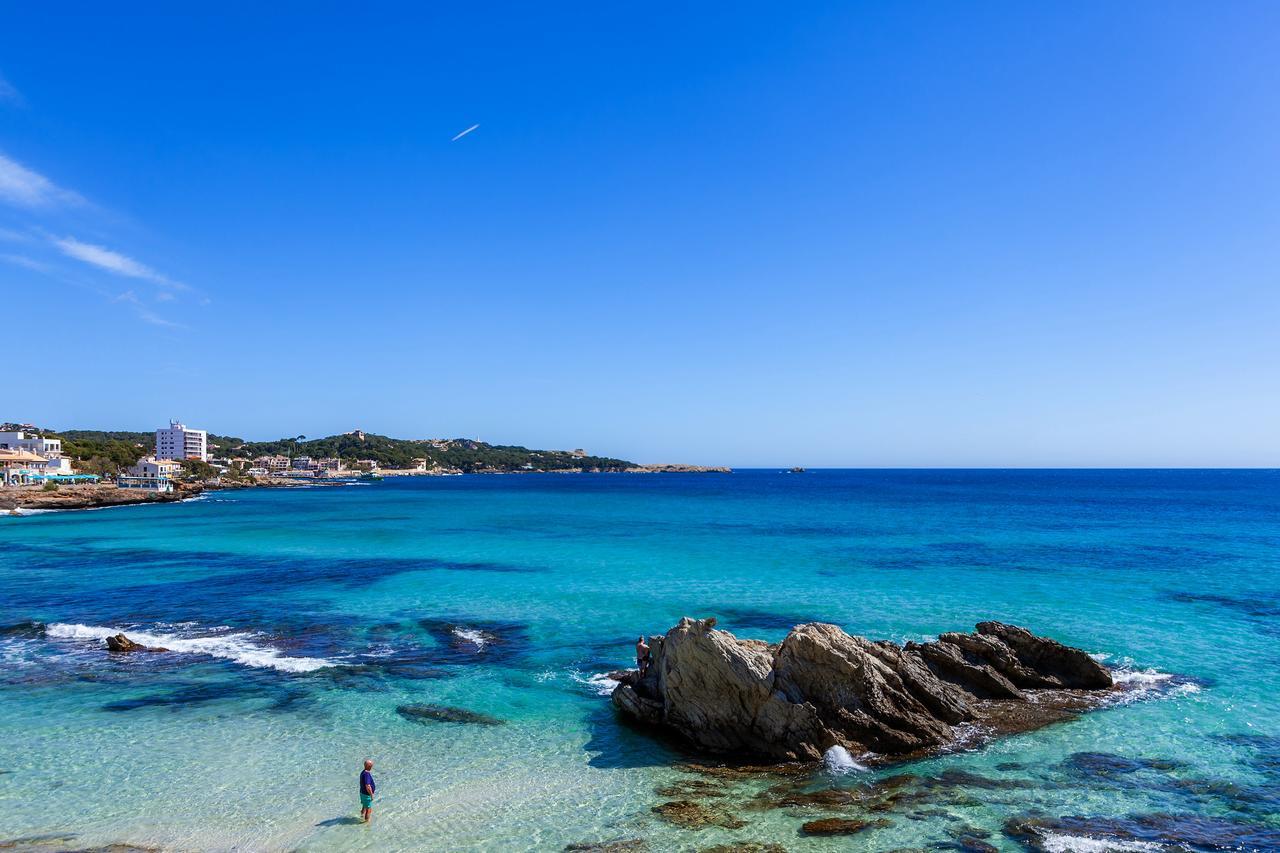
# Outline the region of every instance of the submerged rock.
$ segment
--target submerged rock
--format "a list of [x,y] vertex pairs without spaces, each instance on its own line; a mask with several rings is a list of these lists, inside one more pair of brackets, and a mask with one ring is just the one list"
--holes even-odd
[[1006,820],[1003,829],[1005,835],[1033,851],[1044,853],[1065,849],[1074,840],[1092,844],[1094,849],[1105,849],[1109,842],[1116,846],[1142,844],[1158,849],[1193,850],[1280,850],[1280,829],[1266,824],[1248,822],[1227,817],[1214,817],[1191,814],[1151,813],[1112,817],[1066,816],[1055,818],[1035,816],[1013,817]]
[[1113,683],[1110,672],[1086,653],[1016,627],[996,622],[979,623],[976,634],[943,634],[937,642],[900,646],[849,635],[834,625],[815,623],[796,626],[779,645],[739,638],[714,628],[715,620],[683,619],[665,635],[650,638],[652,664],[641,679],[636,671],[621,673],[611,701],[621,713],[639,722],[673,730],[701,750],[786,760],[817,760],[835,746],[852,754],[925,755],[955,741],[957,724],[976,722],[998,735],[1026,731],[1070,717],[1097,704]]
[[852,835],[870,828],[880,828],[890,825],[889,821],[883,819],[871,820],[866,820],[830,817],[809,821],[801,825],[801,833],[806,835],[821,836]]
[[425,704],[399,705],[396,710],[398,714],[408,720],[416,722],[433,722],[460,723],[490,726],[506,725],[504,720],[470,710],[448,706]]
[[609,841],[572,843],[565,846],[566,853],[646,853],[650,849],[647,841],[639,838],[632,839],[620,839]]
[[689,800],[679,800],[662,803],[651,810],[664,820],[677,826],[687,829],[701,829],[711,826],[717,826],[729,829],[736,829],[746,826],[745,822],[730,813]]
[[106,637],[106,646],[108,651],[121,653],[141,651],[150,652],[168,652],[167,648],[145,646],[130,639],[122,633]]

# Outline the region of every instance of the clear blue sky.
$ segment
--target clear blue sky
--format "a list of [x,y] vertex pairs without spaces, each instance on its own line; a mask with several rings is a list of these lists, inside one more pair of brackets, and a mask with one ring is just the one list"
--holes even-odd
[[0,26],[0,281],[6,315],[4,419],[71,427],[154,429],[172,415],[213,431],[262,438],[362,429],[404,437],[466,436],[662,461],[763,465],[1280,465],[1280,5],[1272,3],[745,3],[685,6],[607,3],[381,4],[359,13],[316,2],[208,5],[200,15],[171,5],[11,4]]

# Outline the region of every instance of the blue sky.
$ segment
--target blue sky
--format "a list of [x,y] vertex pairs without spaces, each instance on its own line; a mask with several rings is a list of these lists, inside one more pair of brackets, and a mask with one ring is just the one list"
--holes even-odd
[[1266,3],[842,4],[679,6],[622,4],[383,4],[362,13],[319,2],[175,12],[174,7],[20,4],[6,11],[0,31],[0,271],[8,331],[5,418],[57,426],[150,429],[172,416],[214,431],[263,438],[361,429],[405,437],[465,436],[546,447],[578,447],[644,461],[831,466],[1280,465],[1280,6]]

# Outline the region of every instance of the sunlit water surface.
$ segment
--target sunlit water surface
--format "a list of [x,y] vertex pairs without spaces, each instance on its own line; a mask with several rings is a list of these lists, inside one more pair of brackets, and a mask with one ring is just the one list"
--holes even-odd
[[[801,823],[830,815],[880,821],[855,837],[859,848],[1151,850],[1194,833],[1202,849],[1280,847],[1280,482],[1277,472],[1155,472],[759,471],[720,475],[544,475],[402,479],[361,486],[214,493],[182,504],[0,518],[0,839],[53,850],[109,844],[236,850],[561,849],[570,844],[644,839],[650,850],[699,850],[721,844],[773,841],[788,850],[831,849],[833,842],[801,835]],[[674,767],[687,757],[616,720],[602,674],[627,663],[636,634],[662,632],[683,615],[714,616],[735,634],[777,640],[795,622],[823,620],[876,639],[917,640],[993,618],[1018,623],[1095,653],[1152,688],[1134,700],[1040,732],[894,769],[834,776],[819,769],[789,789],[865,788],[894,773],[915,773],[902,798],[869,812],[856,807],[775,807],[779,780],[711,781],[717,797],[699,800],[740,828],[671,826],[651,810],[696,776]],[[357,825],[356,772],[366,755],[375,759],[379,796],[372,826]],[[396,712],[410,703],[459,707],[503,724],[425,722]],[[103,636],[118,630],[172,652],[115,657],[103,651]],[[1033,839],[1010,833],[1010,818],[1052,818]],[[1178,689],[1157,689],[1168,674],[1181,677]]]

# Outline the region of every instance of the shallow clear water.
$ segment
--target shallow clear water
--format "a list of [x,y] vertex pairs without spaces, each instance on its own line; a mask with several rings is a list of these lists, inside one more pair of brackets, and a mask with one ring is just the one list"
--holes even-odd
[[[770,471],[727,475],[566,475],[400,479],[362,486],[216,493],[182,504],[0,518],[0,839],[42,837],[51,849],[121,842],[192,849],[562,849],[566,844],[643,838],[652,850],[694,850],[722,844],[772,840],[790,850],[831,849],[833,841],[800,836],[803,821],[833,815],[884,820],[854,837],[858,848],[930,847],[968,836],[1005,850],[1025,843],[1003,831],[1009,817],[1121,818],[1109,828],[1139,850],[1175,837],[1252,850],[1280,845],[1280,473],[1259,471],[1068,472],[824,471],[793,475]],[[903,770],[916,774],[905,798],[870,814],[854,808],[772,808],[756,795],[779,780],[736,781],[705,802],[746,822],[742,828],[681,829],[654,816],[658,788],[698,778],[673,767],[685,756],[617,723],[598,675],[628,662],[636,634],[662,632],[683,615],[715,615],[736,634],[778,640],[794,622],[823,620],[876,639],[918,639],[994,617],[1096,652],[1154,688],[1131,701],[1046,730],[903,767],[834,777],[816,769],[803,786],[861,789]],[[396,712],[405,704],[453,705],[506,721],[493,725],[413,721]],[[1032,841],[1050,849],[1086,849],[1108,827],[1070,821],[1050,826]],[[358,762],[374,757],[380,795],[372,827],[354,825]],[[172,648],[167,655],[107,656],[100,639],[108,628]]]

